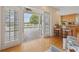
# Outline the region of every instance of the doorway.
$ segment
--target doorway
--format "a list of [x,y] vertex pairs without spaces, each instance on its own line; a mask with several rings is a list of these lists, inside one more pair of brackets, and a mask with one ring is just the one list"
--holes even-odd
[[33,40],[38,39],[42,37],[42,21],[41,14],[35,12],[29,11],[31,12],[25,12],[24,15],[24,41],[23,39],[24,42]]

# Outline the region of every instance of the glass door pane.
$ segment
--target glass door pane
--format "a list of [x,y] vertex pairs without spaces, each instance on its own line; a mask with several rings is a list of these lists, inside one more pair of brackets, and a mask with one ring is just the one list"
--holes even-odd
[[10,10],[10,23],[9,21],[10,27],[10,40],[14,40],[14,10]]
[[5,15],[5,37],[6,41],[9,41],[10,37],[9,39],[10,31],[10,27],[9,29],[10,23],[9,25],[10,17],[9,19],[10,15],[9,13],[10,13],[9,9],[8,11],[4,11],[6,12]]
[[9,41],[15,40],[18,39],[18,19],[17,19],[15,10],[9,10],[7,11],[6,12],[5,25],[5,32],[6,30],[5,36],[6,42]]
[[44,14],[44,22],[43,20],[44,24],[44,36],[46,37],[50,36],[50,20],[49,15],[46,11]]

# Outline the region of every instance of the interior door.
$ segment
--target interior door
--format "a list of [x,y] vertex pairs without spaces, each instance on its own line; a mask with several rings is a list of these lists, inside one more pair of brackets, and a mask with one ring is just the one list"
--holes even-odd
[[43,18],[44,22],[43,20],[44,24],[44,37],[49,37],[50,35],[50,22],[49,13],[45,12],[44,13],[44,20]]

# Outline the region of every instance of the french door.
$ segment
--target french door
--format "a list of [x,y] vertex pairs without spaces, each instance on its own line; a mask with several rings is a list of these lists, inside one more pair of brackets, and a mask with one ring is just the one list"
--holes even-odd
[[5,35],[6,41],[5,42],[16,40],[18,39],[18,35],[17,37],[18,33],[18,21],[16,17],[16,12],[13,10],[9,10],[7,11],[5,17],[6,15],[5,24]]
[[50,18],[49,13],[45,12],[44,13],[43,22],[43,26],[44,30],[43,28],[44,36],[45,37],[49,37],[50,35]]
[[5,12],[4,15],[4,22],[3,20],[4,24],[4,38],[3,45],[3,49],[11,47],[15,45],[16,45],[16,44],[19,40],[18,41],[19,31],[19,23],[16,10],[12,9],[5,9],[4,12]]

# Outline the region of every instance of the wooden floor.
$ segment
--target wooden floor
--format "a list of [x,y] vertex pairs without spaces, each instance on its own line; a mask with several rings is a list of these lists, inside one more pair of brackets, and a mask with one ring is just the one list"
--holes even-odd
[[62,49],[62,39],[58,37],[51,37],[49,38],[42,38],[28,42],[25,42],[19,45],[18,45],[15,47],[9,48],[2,51],[5,52],[26,52],[24,51],[31,52],[35,52],[39,51],[37,52],[47,51],[48,49],[51,45],[52,44],[56,46],[61,49]]

